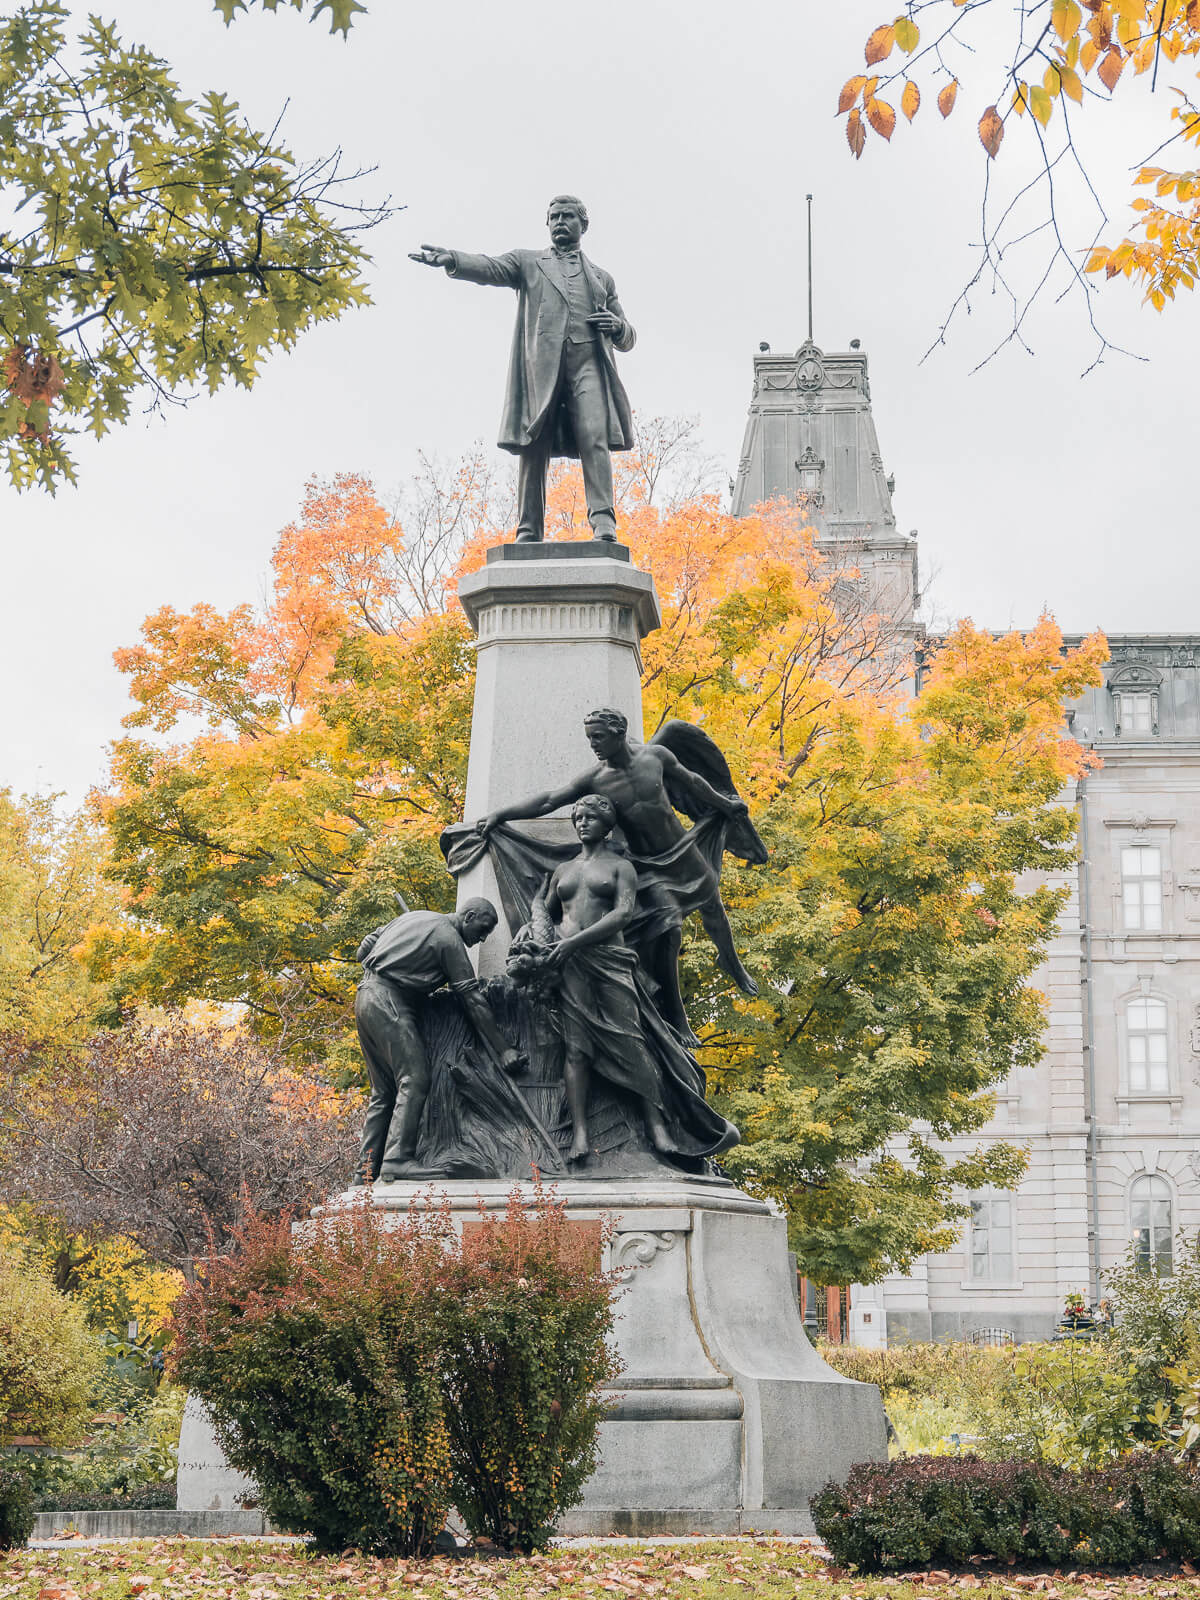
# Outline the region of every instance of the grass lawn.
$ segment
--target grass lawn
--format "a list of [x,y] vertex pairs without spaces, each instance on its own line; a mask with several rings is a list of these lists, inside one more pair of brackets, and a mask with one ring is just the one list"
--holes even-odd
[[1075,1572],[1061,1576],[916,1574],[902,1578],[857,1580],[831,1570],[804,1544],[778,1541],[715,1541],[683,1546],[579,1547],[525,1559],[410,1562],[310,1556],[297,1544],[179,1539],[86,1548],[0,1553],[0,1596],[34,1600],[178,1600],[194,1596],[225,1600],[323,1600],[328,1597],[411,1595],[426,1600],[604,1600],[610,1597],[664,1597],[668,1600],[740,1600],[748,1594],[792,1600],[865,1600],[877,1596],[905,1596],[918,1587],[924,1597],[974,1590],[998,1600],[1107,1600],[1124,1593],[1158,1600],[1200,1600],[1200,1575],[1110,1578]]

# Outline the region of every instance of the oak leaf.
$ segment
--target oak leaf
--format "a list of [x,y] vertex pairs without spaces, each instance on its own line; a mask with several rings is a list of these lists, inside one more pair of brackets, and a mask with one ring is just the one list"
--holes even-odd
[[911,123],[920,105],[921,97],[919,88],[915,82],[908,80],[905,85],[900,102],[902,112]]
[[[987,108],[980,120],[978,130],[980,139],[989,157],[994,159],[997,154],[1004,135],[1003,121],[998,112],[996,106],[992,105]],[[1039,91],[1031,88],[1030,93],[1031,107],[1033,107],[1033,98]]]
[[939,92],[937,99],[938,108],[943,118],[948,117],[952,111],[956,101],[958,86],[958,82],[955,78]]

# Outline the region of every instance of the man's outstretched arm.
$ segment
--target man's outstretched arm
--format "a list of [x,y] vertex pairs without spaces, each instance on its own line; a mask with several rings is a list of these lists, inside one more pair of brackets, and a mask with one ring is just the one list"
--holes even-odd
[[450,277],[492,286],[517,288],[521,280],[520,252],[509,252],[499,257],[450,250],[440,246],[424,244],[419,252],[410,252],[410,259],[425,265],[444,268]]

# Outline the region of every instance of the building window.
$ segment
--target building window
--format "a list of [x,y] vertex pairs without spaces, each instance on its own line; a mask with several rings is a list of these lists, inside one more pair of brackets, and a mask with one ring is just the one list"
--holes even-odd
[[1125,930],[1159,930],[1162,926],[1162,885],[1161,852],[1157,847],[1146,845],[1122,846],[1120,857]]
[[1166,1002],[1153,998],[1142,997],[1127,1002],[1126,1013],[1129,1071],[1129,1092],[1134,1093],[1166,1092],[1169,1086],[1167,1011]]
[[1157,688],[1146,691],[1131,692],[1125,689],[1114,693],[1115,731],[1118,736],[1150,736],[1158,734],[1159,708],[1159,696]]
[[1143,1176],[1134,1180],[1130,1193],[1131,1228],[1136,1262],[1140,1270],[1160,1276],[1171,1276],[1173,1269],[1172,1243],[1173,1227],[1171,1191],[1165,1179],[1157,1176]]
[[1013,1197],[999,1192],[972,1196],[969,1238],[969,1264],[970,1279],[975,1282],[1013,1282],[1014,1276]]
[[1122,694],[1122,723],[1123,731],[1149,733],[1153,730],[1152,697],[1149,693]]

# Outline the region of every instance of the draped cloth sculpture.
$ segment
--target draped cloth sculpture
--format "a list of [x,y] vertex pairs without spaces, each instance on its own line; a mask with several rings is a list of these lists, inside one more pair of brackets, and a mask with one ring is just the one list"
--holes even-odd
[[[584,732],[597,763],[560,788],[544,790],[494,811],[475,825],[483,841],[505,821],[545,816],[594,791],[612,802],[625,851],[637,871],[637,906],[627,931],[657,992],[657,1003],[663,1016],[689,1045],[696,1046],[679,991],[678,965],[683,919],[696,910],[716,950],[718,964],[747,994],[757,994],[757,986],[739,958],[719,890],[721,862],[726,849],[753,864],[766,861],[766,849],[748,817],[721,752],[703,730],[677,720],[666,723],[645,746],[630,743],[626,716],[610,708],[599,708],[584,718]],[[453,872],[465,870],[472,858],[464,840],[463,851],[448,861]],[[681,824],[677,809],[695,821],[689,830]]]
[[[498,1050],[454,989],[409,1002],[419,1036],[421,1069],[411,1085],[421,1096],[420,1118],[403,1117],[403,1073],[397,1115],[416,1136],[394,1145],[381,1175],[386,1179],[433,1177],[528,1178],[532,1166],[549,1175],[638,1176],[675,1168],[701,1175],[740,1135],[705,1099],[705,1078],[679,994],[676,964],[684,918],[697,909],[717,949],[718,963],[749,993],[755,985],[739,959],[719,892],[720,865],[726,849],[756,863],[767,856],[717,748],[699,728],[669,722],[647,746],[631,745],[618,712],[590,713],[585,729],[599,763],[563,789],[543,792],[442,837],[449,870],[457,876],[489,859],[512,940],[504,975],[481,983],[474,1004],[485,1003],[508,1050]],[[570,800],[576,839],[556,841],[527,833],[505,818],[543,815]],[[672,802],[696,820],[684,828]]]

